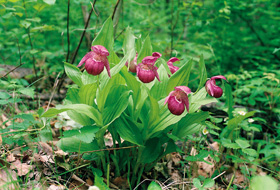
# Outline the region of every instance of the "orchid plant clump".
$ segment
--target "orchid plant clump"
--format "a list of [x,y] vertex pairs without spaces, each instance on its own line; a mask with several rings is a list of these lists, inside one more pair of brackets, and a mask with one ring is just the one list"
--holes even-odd
[[[115,178],[126,175],[132,188],[139,183],[142,173],[151,169],[159,159],[170,153],[179,151],[176,141],[198,132],[205,128],[204,121],[208,118],[209,114],[200,110],[201,105],[217,101],[213,98],[221,95],[221,89],[214,84],[216,79],[226,79],[221,76],[212,77],[208,83],[202,55],[199,62],[200,80],[198,89],[192,92],[188,85],[193,59],[185,63],[180,67],[172,65],[180,60],[174,57],[167,62],[163,59],[161,54],[157,52],[153,53],[149,35],[144,40],[140,38],[136,39],[129,27],[127,28],[123,45],[124,57],[120,59],[113,50],[113,25],[112,20],[108,19],[97,36],[92,43],[92,50],[83,57],[77,67],[65,62],[65,71],[69,78],[73,80],[76,85],[68,89],[65,105],[50,109],[41,116],[44,117],[51,117],[66,111],[70,118],[81,125],[81,128],[65,131],[57,144],[63,151],[84,153],[83,159],[92,160],[92,167],[109,173],[108,165],[114,164]],[[106,148],[104,134],[111,134],[113,141],[113,148],[119,147],[111,153],[107,151],[97,151]],[[81,72],[78,68],[85,63],[85,71]],[[103,71],[105,66],[108,75]],[[136,42],[142,45],[136,47]],[[206,81],[206,88],[203,87]]]

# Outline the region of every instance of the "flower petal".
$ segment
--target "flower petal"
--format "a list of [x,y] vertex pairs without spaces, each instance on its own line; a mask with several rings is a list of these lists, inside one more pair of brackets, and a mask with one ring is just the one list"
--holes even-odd
[[207,81],[205,86],[207,93],[211,96],[216,98],[220,98],[222,96],[223,92],[222,87],[221,89],[218,85],[217,87],[215,80],[210,79],[210,80]]
[[184,96],[186,97],[182,97],[181,99],[184,104],[185,105],[188,112],[189,112],[189,101],[188,96]]
[[176,97],[177,96],[170,96],[169,100],[168,101],[168,108],[172,114],[176,115],[180,115],[184,112],[185,108],[185,107],[184,103],[177,100]]
[[111,78],[110,69],[109,63],[107,57],[105,61],[104,59],[105,62],[103,63],[107,71],[109,77]]
[[154,65],[154,64],[158,58],[156,57],[150,56],[146,56],[148,57],[143,58],[142,63],[145,64],[150,65]]
[[94,52],[97,54],[101,55],[102,56],[109,56],[109,53],[107,49],[103,46],[99,45],[94,45],[96,46],[92,46],[91,48],[93,51]]
[[151,70],[154,72],[155,76],[158,80],[160,82],[161,82],[159,78],[159,75],[157,71],[157,69],[159,68],[155,67]]
[[168,101],[171,95],[172,96],[174,92],[175,91],[171,91],[167,97],[166,98],[164,104],[165,105]]
[[85,63],[88,59],[93,57],[95,53],[93,52],[88,52],[82,59],[79,63],[77,67],[79,67],[83,65],[83,63]]
[[174,57],[173,57],[171,58],[167,61],[168,66],[169,65],[173,65],[174,62],[180,61],[178,58]]
[[191,93],[191,89],[186,86],[178,86],[173,89],[180,91],[183,91],[186,95]]
[[215,76],[211,77],[211,80],[222,79],[223,79],[227,81],[226,77],[222,76],[223,75],[217,75],[219,76]]
[[154,57],[159,58],[163,55],[158,52],[154,52],[152,55]]

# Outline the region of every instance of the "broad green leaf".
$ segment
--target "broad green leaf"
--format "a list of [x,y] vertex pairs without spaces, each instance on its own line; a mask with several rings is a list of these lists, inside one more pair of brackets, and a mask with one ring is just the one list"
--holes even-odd
[[215,182],[213,179],[209,178],[208,178],[204,181],[203,186],[203,188],[210,188],[214,186]]
[[228,123],[227,127],[225,127],[220,135],[220,138],[226,137],[228,137],[226,138],[231,137],[233,130],[245,119],[254,115],[256,111],[253,111],[249,112],[245,115],[244,116],[242,115],[237,116],[232,119],[229,120]]
[[68,110],[67,113],[68,116],[74,121],[84,126],[90,125],[94,124],[93,120],[89,117],[86,115],[82,113],[79,113],[73,110]]
[[70,130],[68,130],[63,132],[63,138],[70,137],[75,137],[82,141],[86,143],[91,143],[93,140],[95,136],[95,134],[99,129],[99,127],[95,126],[85,126],[80,129]]
[[25,20],[21,20],[20,23],[21,26],[27,29],[28,28],[30,27],[31,23]]
[[207,73],[204,61],[203,53],[200,57],[199,64],[199,66],[200,79],[199,88],[198,86],[197,91],[202,87],[203,87],[207,79]]
[[230,139],[222,139],[221,142],[222,145],[227,148],[238,149],[240,149],[240,146],[236,143],[232,143]]
[[157,183],[154,181],[152,181],[149,185],[147,190],[162,190],[161,186]]
[[256,150],[255,149],[247,148],[246,149],[242,149],[242,153],[243,151],[244,153],[250,155],[248,156],[257,157],[258,155],[258,154]]
[[250,147],[250,145],[248,141],[248,140],[237,139],[235,142],[240,146],[240,148],[244,149]]
[[109,52],[110,54],[108,58],[110,61],[110,57],[114,56],[113,46],[114,42],[114,38],[113,34],[114,30],[113,27],[113,23],[111,17],[109,17],[104,23],[98,34],[92,42],[92,46],[97,45],[101,45],[105,47]]
[[[159,100],[163,98],[167,97],[166,90],[169,78],[167,72],[164,67],[163,64],[161,64],[158,70],[159,77],[161,81],[162,82],[160,82],[156,80],[154,85],[153,86],[150,91],[150,94],[157,100]],[[163,60],[162,58],[161,60]]]
[[33,88],[22,88],[18,89],[18,92],[25,95],[30,96],[33,100],[34,98],[34,93],[35,93]]
[[106,107],[102,113],[104,119],[103,123],[105,124],[103,125],[108,125],[114,121],[115,119],[119,117],[126,108],[128,105],[128,99],[131,93],[131,91],[125,91],[121,96],[116,102],[116,103],[111,105],[111,106]]
[[76,104],[80,103],[79,93],[79,89],[75,88],[70,88],[67,90],[66,99],[68,104],[68,102],[69,100],[71,104]]
[[103,111],[107,97],[112,88],[116,85],[119,85],[122,77],[119,74],[117,75],[112,76],[112,78],[107,80],[108,79],[104,79],[107,81],[103,81],[103,85],[101,86],[99,86],[99,88],[97,92],[96,99],[98,108],[100,111],[101,112]]
[[201,187],[201,183],[199,179],[198,178],[194,178],[193,181],[193,183],[196,188],[200,188]]
[[85,85],[95,83],[97,82],[97,77],[99,76],[93,76],[95,75],[88,74],[86,70],[84,70],[84,72],[82,74],[81,78],[83,85]]
[[65,62],[64,65],[65,71],[68,77],[75,83],[79,86],[82,86],[83,84],[81,78],[82,74],[78,67],[75,66]]
[[153,122],[157,121],[159,118],[159,106],[157,100],[153,98],[153,97],[149,95],[150,105],[150,112],[148,113],[149,123],[150,125]]
[[94,185],[100,189],[101,190],[110,190],[110,188],[103,182],[103,178],[98,175],[95,173],[94,174],[94,179],[95,177],[94,184]]
[[152,47],[149,35],[148,34],[144,41],[140,51],[138,55],[137,62],[138,63],[142,62],[142,59],[147,56],[152,56]]
[[0,92],[0,99],[6,99],[11,97],[8,93],[4,92]]
[[133,121],[130,120],[130,118],[126,118],[126,117],[122,115],[117,119],[114,121],[113,125],[115,128],[115,129],[119,134],[121,138],[125,140],[134,144],[141,145],[143,145],[143,141],[142,136],[140,131]]
[[169,126],[176,123],[187,114],[186,110],[182,115],[178,116],[171,114],[167,107],[167,105],[164,106],[164,100],[161,100],[159,103],[160,112],[159,115],[159,120],[154,123],[151,124],[149,130],[147,139],[148,137],[152,137],[153,134],[159,131],[161,131],[165,129]]
[[173,132],[172,134],[180,138],[182,138],[188,135],[194,134],[194,133],[198,132],[201,128],[200,122],[204,121],[205,120],[209,117],[209,113],[207,112],[200,112],[196,113],[190,113],[188,114],[179,121],[177,126]]
[[46,4],[50,5],[54,5],[56,1],[57,0],[43,0]]
[[127,27],[125,34],[124,42],[123,43],[123,48],[125,56],[127,53],[128,55],[128,62],[130,63],[131,60],[134,59],[135,55],[136,55],[135,46],[135,36],[134,36],[130,27]]
[[56,145],[61,149],[66,152],[77,152],[81,153],[89,151],[98,150],[99,148],[95,140],[91,143],[86,143],[82,141],[75,137],[66,137],[68,138],[63,138],[58,141]]
[[279,185],[276,180],[269,176],[256,176],[252,178],[251,181],[250,185],[249,190],[278,190]]
[[153,138],[146,141],[145,146],[142,153],[141,161],[144,163],[151,163],[155,161],[161,155],[162,149],[161,151],[161,146],[159,138]]
[[90,105],[88,106],[93,106],[94,104],[95,96],[96,98],[97,85],[96,83],[92,83],[92,84],[83,85],[80,90],[79,93],[80,103]]
[[192,66],[192,60],[190,60],[186,63],[177,71],[171,76],[168,82],[167,88],[166,91],[168,95],[169,93],[169,92],[173,91],[175,86],[188,86],[188,84],[190,73]]
[[232,115],[234,103],[233,98],[232,91],[232,87],[227,83],[225,83],[225,90],[226,100],[226,104],[228,108],[227,112],[229,116],[230,119],[234,118],[233,117],[233,113]]
[[64,105],[58,108],[52,108],[48,110],[43,114],[42,113],[42,117],[53,117],[62,112],[70,110],[75,111],[79,113],[85,114],[86,115],[91,118],[96,122],[97,126],[103,126],[102,119],[102,117],[98,110],[91,106],[89,106],[85,104],[71,104],[69,105]]

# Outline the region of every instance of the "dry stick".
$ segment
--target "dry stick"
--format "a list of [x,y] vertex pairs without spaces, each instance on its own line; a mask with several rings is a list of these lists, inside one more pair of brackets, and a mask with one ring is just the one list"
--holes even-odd
[[5,77],[12,72],[23,65],[24,64],[26,63],[22,63],[22,59],[19,43],[18,38],[15,36],[17,43],[19,56],[20,60],[20,64],[16,67],[9,71],[0,78],[0,79]]
[[[73,64],[75,60],[79,49],[81,44],[87,28],[91,17],[91,15],[94,9],[95,4],[97,0],[94,0],[93,4],[86,23],[82,34],[80,38],[79,44],[78,45],[75,51],[72,59],[71,64]],[[59,92],[61,88],[63,83],[66,76],[65,70],[60,80],[60,82],[58,86],[58,92]]]
[[112,21],[113,20],[118,6],[120,2],[120,0],[117,0],[116,5],[115,5],[112,17]]
[[56,78],[53,88],[53,90],[50,97],[47,107],[46,112],[48,110],[54,95],[56,87],[57,87],[59,81],[58,77],[59,79],[60,72],[59,72]]
[[70,41],[69,26],[69,21],[70,7],[70,0],[68,0],[68,4],[67,19],[67,44],[68,42],[67,48],[68,46],[67,52],[66,61],[67,63],[69,58],[70,52]]

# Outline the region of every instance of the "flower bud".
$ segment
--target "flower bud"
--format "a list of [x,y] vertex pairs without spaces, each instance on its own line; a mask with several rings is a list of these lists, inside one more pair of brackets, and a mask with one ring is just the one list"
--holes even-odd
[[180,61],[178,58],[174,57],[170,58],[167,62],[168,67],[169,67],[171,73],[173,74],[180,68],[178,67],[173,65],[174,62]]

